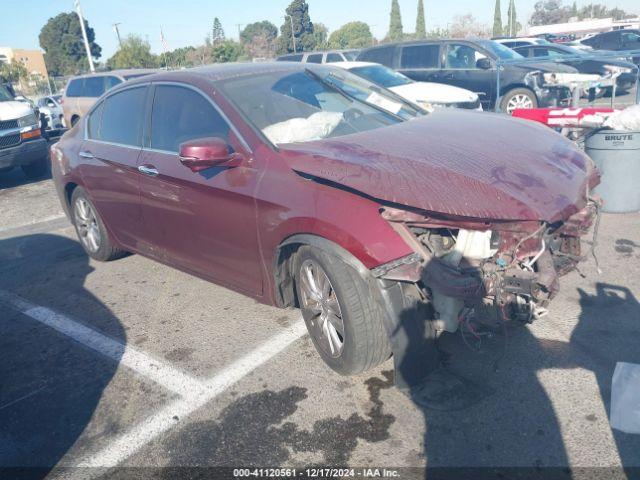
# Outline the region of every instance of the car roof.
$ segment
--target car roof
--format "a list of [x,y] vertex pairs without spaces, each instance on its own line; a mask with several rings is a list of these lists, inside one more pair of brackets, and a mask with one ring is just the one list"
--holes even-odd
[[378,63],[361,61],[344,61],[340,62],[332,62],[330,65],[342,68],[348,69],[360,67],[374,66],[378,66]]
[[113,91],[130,85],[155,81],[187,81],[195,76],[209,80],[215,83],[224,81],[228,79],[249,76],[267,75],[271,73],[303,71],[308,68],[319,69],[332,69],[331,64],[313,64],[297,62],[275,61],[254,63],[242,62],[214,64],[173,71],[161,71],[154,74],[129,80],[124,84],[119,85],[113,88]]
[[70,78],[69,81],[76,79],[83,78],[98,76],[119,76],[124,77],[130,75],[141,75],[157,73],[160,70],[156,69],[118,69],[116,70],[102,71],[93,73],[89,73],[75,76]]

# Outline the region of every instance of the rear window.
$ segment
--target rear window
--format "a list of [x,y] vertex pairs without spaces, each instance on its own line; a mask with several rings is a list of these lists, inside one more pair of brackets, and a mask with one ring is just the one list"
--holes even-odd
[[112,76],[108,76],[106,77],[105,78],[105,82],[106,90],[108,90],[123,82],[118,77]]
[[66,94],[67,97],[80,97],[82,93],[82,83],[83,79],[75,79],[70,81],[67,87]]
[[145,112],[146,87],[139,87],[127,89],[109,96],[104,102],[100,132],[100,139],[104,141],[126,145],[135,146],[141,146],[141,139],[143,120]]
[[388,67],[393,67],[393,59],[395,50],[395,46],[388,46],[386,47],[381,47],[368,50],[360,53],[357,58],[358,61],[364,61],[382,64]]
[[281,61],[293,61],[298,62],[302,61],[303,57],[303,54],[298,54],[294,55],[288,55],[280,57],[276,60]]
[[309,55],[306,60],[307,63],[314,63],[318,64],[322,63],[322,59],[323,55],[321,54],[311,54],[313,55]]
[[408,46],[403,48],[401,59],[401,68],[438,68],[440,63],[439,58],[440,45],[419,45],[415,46]]
[[86,77],[84,80],[84,86],[82,92],[82,97],[87,97],[96,98],[101,96],[105,91],[104,85],[105,81],[104,77],[99,76],[97,77]]

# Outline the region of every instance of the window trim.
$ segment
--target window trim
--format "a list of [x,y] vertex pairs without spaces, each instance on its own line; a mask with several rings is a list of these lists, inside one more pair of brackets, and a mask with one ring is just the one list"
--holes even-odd
[[[173,81],[156,81],[148,83],[153,86],[161,85],[182,87],[192,90],[208,101],[222,118],[228,125],[240,142],[242,146],[248,153],[253,154],[253,150],[249,146],[244,138],[222,109],[204,92],[200,89],[192,85],[181,82]],[[180,152],[169,151],[151,148],[150,143],[147,146],[146,142],[147,138],[143,138],[143,150],[153,152],[178,155]],[[148,106],[149,124],[152,114],[153,102]],[[153,96],[155,101],[155,89],[154,87]]]
[[[96,142],[108,145],[123,147],[138,150],[143,149],[143,145],[146,132],[147,104],[150,83],[143,83],[141,84],[128,85],[115,90],[116,87],[107,91],[103,96],[99,98],[83,118],[82,118],[84,134],[84,141],[89,141]],[[110,97],[118,93],[128,90],[134,89],[135,88],[144,88],[147,90],[145,96],[145,111],[143,117],[143,122],[141,136],[141,146],[135,146],[102,140],[92,139],[88,137],[88,120],[99,105],[104,103]]]

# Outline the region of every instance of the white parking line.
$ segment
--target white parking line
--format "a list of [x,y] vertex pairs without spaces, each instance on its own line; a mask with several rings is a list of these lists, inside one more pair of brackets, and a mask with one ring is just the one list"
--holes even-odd
[[45,223],[55,221],[65,218],[67,217],[63,214],[55,214],[57,215],[52,215],[39,219],[34,219],[30,221],[21,224],[9,226],[10,227],[4,227],[0,228],[0,232],[7,230],[15,230],[36,225],[41,223]]
[[181,394],[195,394],[203,388],[203,383],[196,379],[159,360],[139,351],[132,347],[123,344],[95,330],[77,322],[48,308],[37,306],[11,293],[0,290],[0,302],[8,305],[25,315],[71,338],[81,344],[111,359],[124,365],[169,390]]
[[110,442],[108,447],[97,453],[89,456],[78,463],[77,467],[114,467],[118,465],[156,438],[176,425],[178,421],[183,419],[215,398],[231,386],[278,354],[307,332],[304,323],[300,320],[285,331],[273,337],[264,344],[225,368],[207,382],[198,394],[177,400],[170,404],[123,435]]
[[[109,446],[104,449],[81,460],[76,466],[109,468],[117,466],[146,445],[173,427],[180,421],[218,396],[243,378],[281,352],[306,333],[306,326],[301,319],[263,344],[221,370],[217,375],[205,381],[200,381],[162,362],[119,342],[50,309],[36,305],[12,293],[0,289],[0,302],[23,314],[128,367],[170,390],[179,394],[182,397],[163,408],[122,435],[109,442]],[[93,472],[97,475],[102,474],[98,468]]]

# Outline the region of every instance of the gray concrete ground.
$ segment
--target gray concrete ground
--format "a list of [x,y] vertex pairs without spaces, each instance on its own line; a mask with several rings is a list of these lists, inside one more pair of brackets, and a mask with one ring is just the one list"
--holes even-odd
[[640,467],[640,436],[611,431],[608,421],[611,377],[617,361],[640,363],[640,214],[603,216],[598,253],[603,273],[598,276],[592,259],[566,278],[548,317],[526,327],[510,330],[506,348],[498,339],[481,354],[470,352],[457,334],[442,338],[441,348],[449,354],[450,369],[484,387],[472,406],[454,413],[425,410],[392,386],[392,361],[357,377],[342,378],[325,367],[301,328],[299,312],[262,306],[240,295],[135,255],[105,265],[88,260],[62,214],[50,180],[27,182],[19,171],[0,175],[0,466],[43,466],[52,478],[72,478],[104,474],[106,479],[118,474],[99,469],[66,470],[62,467],[235,466],[285,466],[326,465],[362,467],[414,468],[405,472],[424,477],[425,467],[525,467],[528,474],[569,476],[565,470],[543,470],[547,467],[574,467],[574,477],[625,478],[619,467]]

